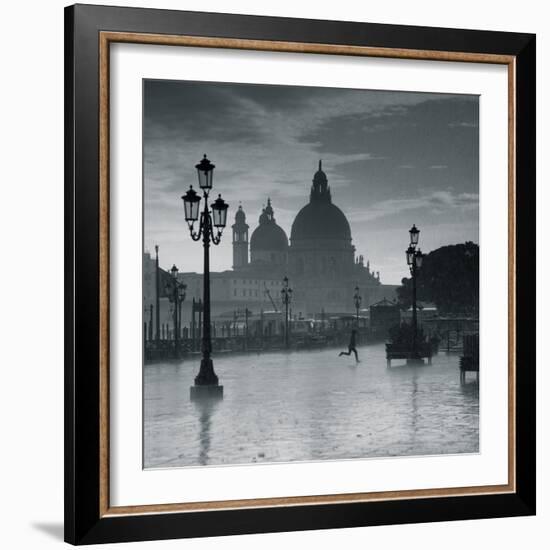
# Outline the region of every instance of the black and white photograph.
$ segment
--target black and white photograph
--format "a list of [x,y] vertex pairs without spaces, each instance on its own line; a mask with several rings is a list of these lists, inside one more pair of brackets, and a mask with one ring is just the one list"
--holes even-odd
[[143,297],[143,345],[143,467],[148,469],[479,453],[479,96],[471,95],[338,88],[145,79],[143,83]]

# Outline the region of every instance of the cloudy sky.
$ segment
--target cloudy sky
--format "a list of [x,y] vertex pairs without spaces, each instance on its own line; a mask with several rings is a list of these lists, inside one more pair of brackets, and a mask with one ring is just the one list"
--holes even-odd
[[[215,165],[214,188],[229,203],[228,226],[241,202],[252,233],[267,197],[271,197],[277,221],[290,236],[291,223],[299,209],[308,202],[312,177],[321,158],[332,190],[333,201],[348,216],[357,253],[370,260],[372,269],[380,271],[382,283],[397,284],[408,274],[404,251],[408,244],[408,230],[414,222],[421,230],[421,248],[425,253],[440,246],[472,240],[478,243],[478,96],[259,85],[149,80],[144,82],[144,249],[151,251],[159,243],[161,266],[170,267],[174,262],[181,271],[202,271],[202,246],[190,240],[184,217],[181,197],[191,184],[197,187],[195,166],[205,152]],[[232,268],[231,229],[225,231],[222,244],[212,250],[211,263],[213,271]]]

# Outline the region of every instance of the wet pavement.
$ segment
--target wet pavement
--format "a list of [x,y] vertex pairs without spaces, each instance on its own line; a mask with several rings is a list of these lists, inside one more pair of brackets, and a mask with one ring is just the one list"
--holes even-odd
[[384,344],[358,347],[361,362],[357,365],[351,357],[338,357],[338,350],[330,349],[284,353],[249,354],[220,356],[214,358],[215,369],[224,388],[224,399],[212,402],[191,402],[189,389],[201,363],[199,357],[176,363],[159,363],[144,366],[144,468],[160,468],[205,465],[239,464],[376,457],[466,453],[478,452],[479,447],[479,393],[475,375],[469,372],[466,384],[460,384],[458,356],[441,354],[434,357],[432,366],[407,366],[394,360],[390,369],[386,367]]

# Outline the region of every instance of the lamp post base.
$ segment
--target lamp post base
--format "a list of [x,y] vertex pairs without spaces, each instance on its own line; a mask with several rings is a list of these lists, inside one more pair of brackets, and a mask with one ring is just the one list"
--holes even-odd
[[208,358],[203,358],[201,364],[199,372],[195,379],[195,384],[190,389],[190,394],[191,400],[197,399],[216,398],[223,398],[223,386],[218,384],[218,378],[214,371],[212,359]]

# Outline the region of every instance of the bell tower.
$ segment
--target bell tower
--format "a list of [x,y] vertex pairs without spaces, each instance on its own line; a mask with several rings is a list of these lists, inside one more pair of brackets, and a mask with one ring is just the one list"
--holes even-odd
[[233,269],[237,270],[248,265],[248,231],[249,227],[246,223],[246,217],[241,205],[240,204],[235,217],[235,222],[232,226],[233,234]]

